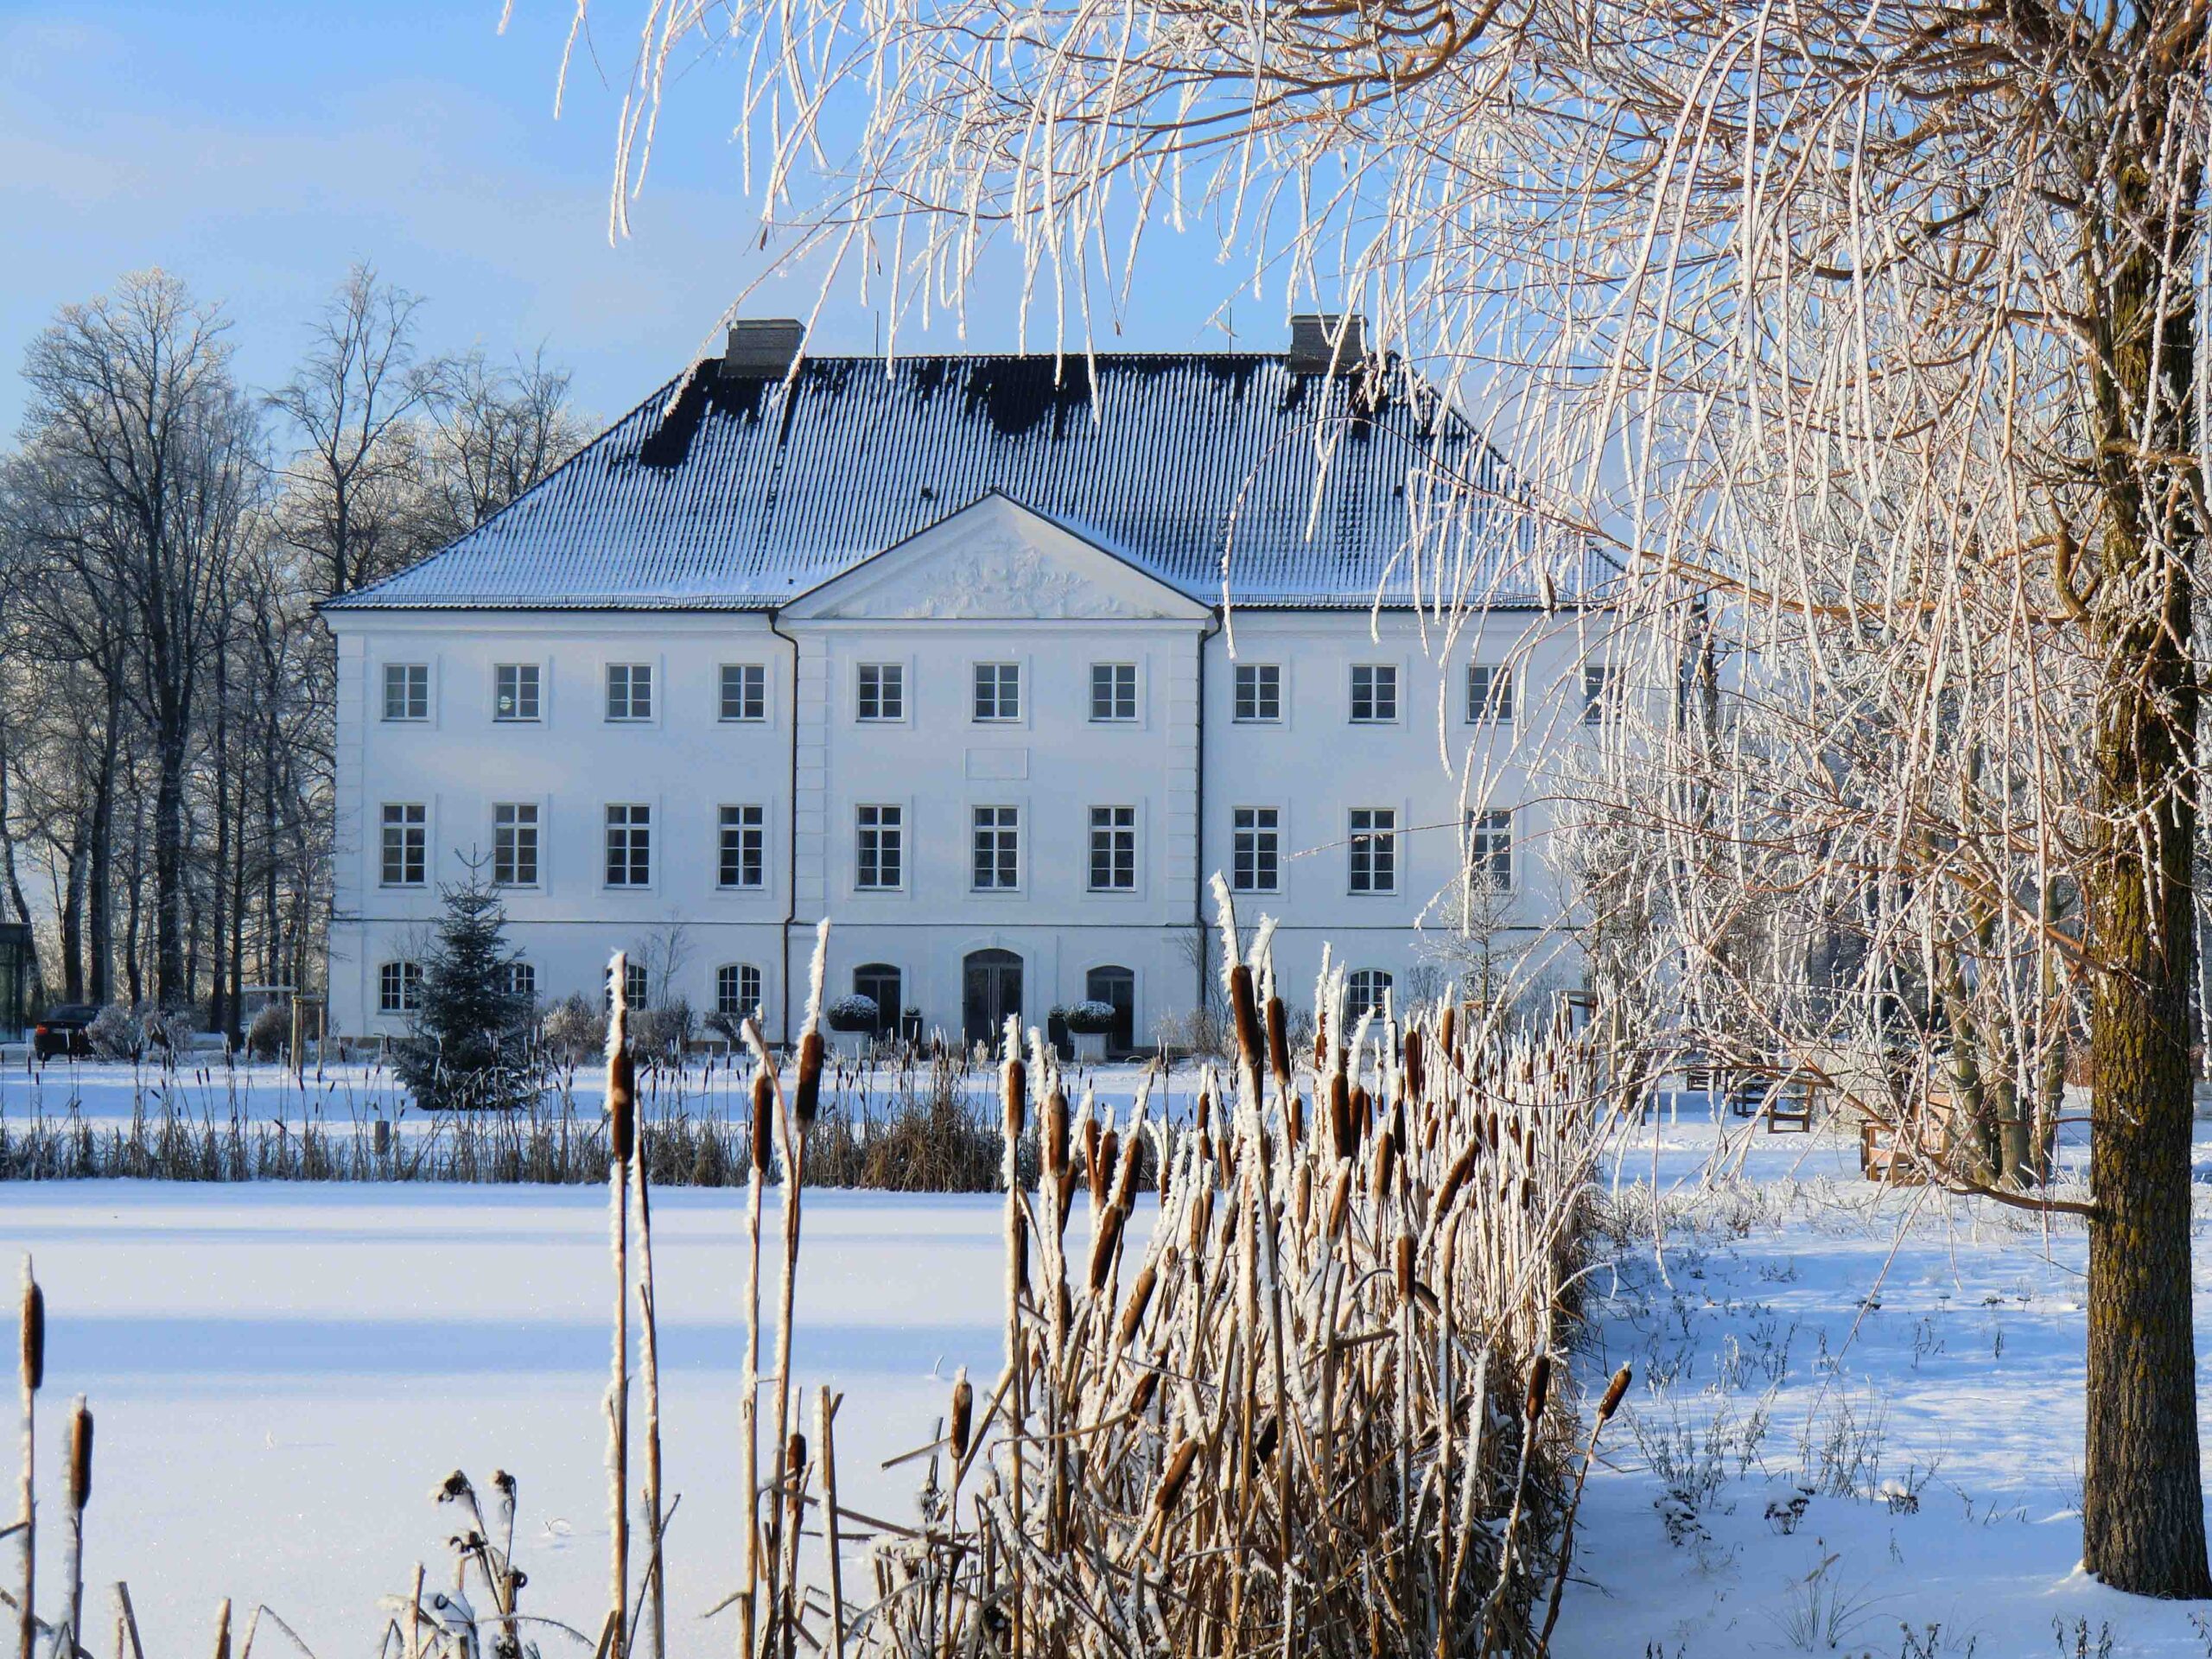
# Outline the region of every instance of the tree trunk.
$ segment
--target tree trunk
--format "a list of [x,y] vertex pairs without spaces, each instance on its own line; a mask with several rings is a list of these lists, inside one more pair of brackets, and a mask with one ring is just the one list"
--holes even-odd
[[163,1007],[188,1003],[192,988],[187,974],[184,948],[186,923],[184,884],[187,734],[182,727],[164,722],[168,728],[159,734],[157,779],[154,820],[155,991]]
[[108,721],[94,780],[88,852],[87,889],[88,947],[86,975],[87,1000],[103,1007],[113,1000],[114,807],[120,719],[119,697],[111,688],[109,697]]

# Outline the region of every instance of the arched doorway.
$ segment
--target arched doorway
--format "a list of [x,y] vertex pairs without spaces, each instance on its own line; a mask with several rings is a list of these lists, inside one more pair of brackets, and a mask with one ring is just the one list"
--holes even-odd
[[1107,1035],[1106,1046],[1109,1054],[1120,1054],[1134,1048],[1135,972],[1124,967],[1109,965],[1090,969],[1086,976],[1086,1000],[1107,1003],[1114,1008],[1116,1016],[1113,1028]]
[[1007,950],[992,948],[969,953],[963,961],[963,1031],[968,1043],[984,1042],[995,1048],[1001,1041],[1005,1019],[1021,1014],[1023,969],[1021,958]]
[[875,1035],[881,1037],[897,1033],[903,1004],[903,976],[898,966],[876,962],[855,968],[854,974],[854,990],[856,995],[867,996],[875,1002],[878,1012]]

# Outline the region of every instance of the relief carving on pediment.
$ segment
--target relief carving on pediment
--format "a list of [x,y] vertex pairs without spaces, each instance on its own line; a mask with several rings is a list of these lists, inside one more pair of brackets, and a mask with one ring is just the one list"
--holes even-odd
[[1060,565],[1015,534],[1001,531],[984,536],[856,600],[844,614],[924,620],[1037,619],[1109,620],[1150,615]]

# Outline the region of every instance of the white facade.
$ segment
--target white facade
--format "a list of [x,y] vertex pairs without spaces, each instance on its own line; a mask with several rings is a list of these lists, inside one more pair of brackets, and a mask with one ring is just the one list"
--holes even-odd
[[[420,962],[447,883],[475,855],[506,884],[509,931],[543,1000],[597,988],[609,952],[625,948],[703,1014],[756,982],[768,1033],[792,1028],[817,918],[831,917],[830,995],[898,971],[899,1001],[930,1028],[969,1033],[1015,1003],[1025,1022],[1101,990],[1128,998],[1135,1043],[1193,1006],[1215,947],[1194,947],[1212,873],[1240,876],[1239,918],[1281,918],[1274,957],[1292,1000],[1303,998],[1328,941],[1337,963],[1407,980],[1452,925],[1444,906],[1471,848],[1511,891],[1487,906],[1487,925],[1529,930],[1555,920],[1564,901],[1547,859],[1548,766],[1586,734],[1587,670],[1604,662],[1592,612],[1495,607],[1450,635],[1409,608],[1210,606],[1054,520],[994,493],[778,605],[757,609],[332,608],[340,648],[337,872],[329,976],[333,1029],[353,1035],[404,1030],[405,963]],[[1510,719],[1470,709],[1470,668],[1512,675]],[[514,836],[535,822],[534,858]]]

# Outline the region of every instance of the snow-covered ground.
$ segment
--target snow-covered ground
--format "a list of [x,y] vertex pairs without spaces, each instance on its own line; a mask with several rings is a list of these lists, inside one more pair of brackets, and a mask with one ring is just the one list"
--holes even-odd
[[[1628,1359],[1637,1382],[1603,1442],[1554,1652],[1568,1659],[1832,1651],[1874,1656],[2073,1655],[2082,1619],[2089,1654],[2206,1656],[2191,1609],[2112,1594],[2078,1573],[2083,1240],[1986,1205],[1867,1186],[1845,1137],[1719,1130],[1684,1118],[1639,1134],[1609,1173],[1633,1236],[1592,1279],[1586,1389]],[[153,1650],[191,1650],[222,1594],[280,1611],[326,1659],[374,1638],[377,1597],[400,1589],[418,1559],[438,1569],[452,1517],[429,1503],[432,1484],[457,1465],[483,1482],[499,1466],[520,1478],[525,1610],[588,1618],[607,1570],[601,1417],[610,1286],[599,1188],[60,1183],[0,1188],[0,1249],[35,1253],[53,1319],[41,1472],[51,1516],[62,1407],[82,1389],[99,1415],[99,1460],[88,1535],[92,1581],[130,1580]],[[808,1192],[796,1375],[844,1390],[839,1470],[850,1504],[902,1517],[918,1470],[880,1462],[927,1440],[960,1363],[988,1371],[999,1355],[1000,1215],[996,1199]],[[744,1224],[739,1192],[667,1190],[656,1200],[671,1491],[683,1494],[669,1535],[674,1650],[720,1651],[732,1635],[698,1616],[732,1586]],[[79,1108],[129,1097],[129,1087],[83,1074]],[[1665,1193],[1662,1251],[1635,1184]],[[2198,1263],[2198,1305],[2212,1334],[2212,1263]]]

